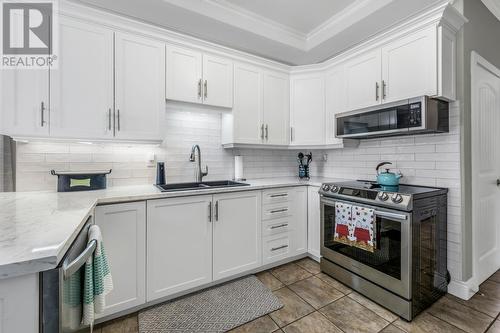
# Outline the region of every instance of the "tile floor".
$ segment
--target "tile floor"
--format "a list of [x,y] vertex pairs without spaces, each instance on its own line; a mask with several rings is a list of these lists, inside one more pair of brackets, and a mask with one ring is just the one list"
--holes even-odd
[[[375,332],[390,333],[437,332],[441,333],[454,332],[477,332],[500,333],[500,271],[481,285],[480,292],[467,302],[450,295],[445,296],[430,308],[409,323],[362,296],[330,277],[320,272],[319,264],[307,258],[256,274],[257,276],[284,304],[283,308],[232,330],[231,333],[326,333]],[[98,333],[138,333],[137,315],[133,314],[98,326],[94,331]]]

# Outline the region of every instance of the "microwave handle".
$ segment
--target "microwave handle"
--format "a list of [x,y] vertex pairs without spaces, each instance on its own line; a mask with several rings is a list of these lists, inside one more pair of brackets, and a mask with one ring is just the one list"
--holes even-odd
[[68,278],[80,269],[86,262],[89,257],[94,253],[97,246],[97,240],[93,239],[95,240],[90,241],[84,251],[75,259],[72,262],[68,264],[64,264],[62,268],[63,275],[64,279]]

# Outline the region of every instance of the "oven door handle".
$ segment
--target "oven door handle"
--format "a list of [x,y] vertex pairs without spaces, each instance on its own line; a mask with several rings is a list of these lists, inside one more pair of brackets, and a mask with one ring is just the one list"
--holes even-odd
[[385,217],[383,218],[402,220],[407,220],[408,218],[408,216],[407,215],[392,213],[391,212],[379,211],[375,210],[374,213],[376,215],[380,217]]
[[68,264],[64,263],[62,268],[64,280],[68,278],[80,269],[86,262],[89,257],[94,253],[97,246],[97,239],[96,241],[95,239],[90,241],[84,251],[76,258],[71,262]]

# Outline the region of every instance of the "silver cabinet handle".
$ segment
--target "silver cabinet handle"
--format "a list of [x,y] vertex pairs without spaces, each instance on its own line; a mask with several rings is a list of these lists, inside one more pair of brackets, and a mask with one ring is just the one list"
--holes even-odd
[[90,256],[93,255],[97,245],[97,240],[92,240],[92,241],[88,243],[87,247],[85,249],[78,257],[68,264],[63,264],[62,270],[64,279],[66,279],[73,275],[76,272],[82,267]]
[[281,249],[288,248],[288,245],[281,245],[283,246],[275,247],[276,248],[271,248],[271,251],[276,251]]
[[261,126],[260,130],[261,134],[260,136],[263,141],[264,137],[264,124],[261,124]]
[[45,106],[43,101],[42,100],[40,109],[41,113],[41,127],[44,127],[46,122],[45,121],[45,115],[44,117],[45,110]]
[[270,213],[272,214],[286,212],[288,211],[288,208],[284,208],[284,209],[271,210]]
[[215,221],[218,221],[219,215],[219,203],[220,202],[216,201],[215,206]]
[[202,79],[200,78],[198,82],[198,98],[201,98],[202,96]]
[[120,131],[121,129],[120,115],[120,111],[121,110],[117,109],[117,131]]
[[112,129],[112,119],[111,108],[109,108],[108,111],[108,131],[111,131]]
[[385,101],[386,97],[386,89],[387,85],[385,81],[386,80],[382,80],[382,99],[384,99]]
[[497,179],[496,183],[498,187],[499,185],[500,187],[500,179]]
[[376,95],[375,93],[376,99],[377,102],[379,99],[379,84],[377,81],[375,85],[376,89],[375,89],[376,91]]
[[285,224],[278,225],[276,226],[271,226],[270,229],[276,229],[286,227],[289,225],[285,223]]
[[208,96],[208,84],[206,79],[204,82],[204,98],[206,99]]
[[265,139],[268,140],[268,124],[266,124],[265,127]]
[[274,194],[270,195],[271,198],[282,197],[287,197],[288,195],[288,193],[285,193],[281,194]]
[[290,127],[290,141],[293,142],[294,140],[294,127]]
[[208,207],[209,207],[209,211],[208,218],[209,222],[212,222],[212,202],[209,202]]

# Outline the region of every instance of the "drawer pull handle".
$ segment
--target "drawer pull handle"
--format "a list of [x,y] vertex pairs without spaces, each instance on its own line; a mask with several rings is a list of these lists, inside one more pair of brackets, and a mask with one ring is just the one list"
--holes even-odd
[[286,208],[283,209],[273,210],[270,211],[271,214],[278,213],[286,212],[289,210]]
[[271,251],[276,251],[281,249],[288,248],[288,245],[281,245],[283,246],[275,247],[276,248],[271,248]]
[[286,193],[282,194],[274,194],[270,195],[271,198],[282,197],[286,197],[289,195]]
[[289,225],[286,223],[284,224],[273,226],[271,226],[271,229],[276,229],[286,227]]

